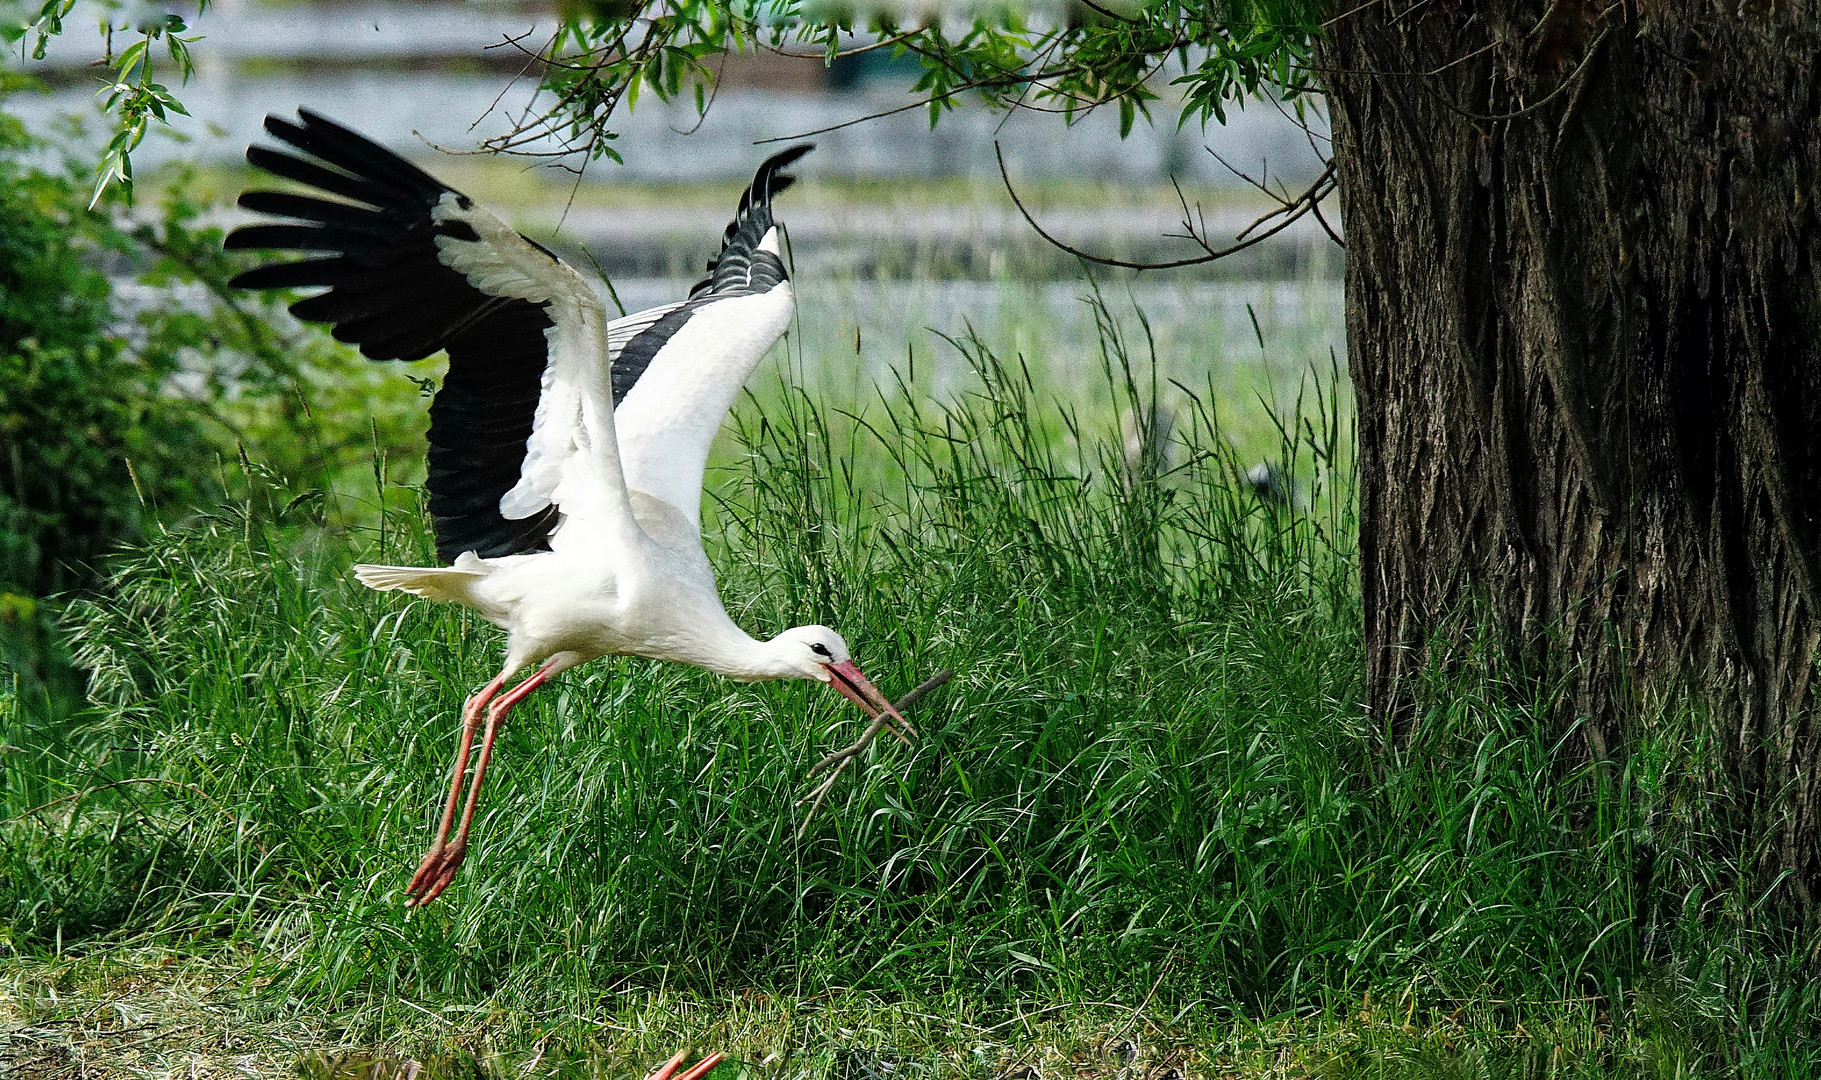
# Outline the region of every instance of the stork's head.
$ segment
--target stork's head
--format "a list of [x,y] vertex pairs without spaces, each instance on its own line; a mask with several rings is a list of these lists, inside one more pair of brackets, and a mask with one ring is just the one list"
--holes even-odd
[[777,635],[770,644],[779,653],[780,659],[790,666],[792,675],[828,682],[831,677],[826,666],[847,661],[851,658],[848,646],[840,634],[831,628],[820,625],[806,625],[792,628]]
[[846,641],[833,629],[818,624],[792,628],[780,634],[770,643],[795,676],[816,679],[833,687],[871,718],[886,714],[900,724],[905,723],[891,703],[853,663]]

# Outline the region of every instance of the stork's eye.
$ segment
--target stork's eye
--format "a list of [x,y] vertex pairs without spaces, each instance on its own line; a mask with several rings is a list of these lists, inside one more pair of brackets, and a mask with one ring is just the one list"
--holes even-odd
[[823,657],[832,658],[832,653],[824,644],[818,642],[811,643],[810,647],[813,652]]

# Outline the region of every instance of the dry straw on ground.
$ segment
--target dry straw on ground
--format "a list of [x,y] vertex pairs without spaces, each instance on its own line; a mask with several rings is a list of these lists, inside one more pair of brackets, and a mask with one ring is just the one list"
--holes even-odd
[[540,1076],[635,1080],[677,1046],[726,1050],[730,1060],[713,1074],[721,1080],[768,1077],[793,1080],[908,1080],[912,1077],[977,1077],[995,1080],[1236,1080],[1352,1074],[1342,1064],[1380,1030],[1411,1046],[1438,1041],[1444,1032],[1417,1032],[1395,1023],[1365,1022],[1338,1027],[1319,1021],[1257,1025],[1207,1016],[1173,1019],[1128,1006],[1083,1002],[984,1012],[962,1003],[947,1015],[853,991],[798,1001],[754,989],[707,1000],[634,991],[612,999],[564,1040],[534,1038],[540,1022],[496,1007],[407,1005],[380,1021],[371,1012],[306,1017],[262,996],[244,964],[147,952],[73,961],[14,963],[0,994],[0,1075],[21,1080],[295,1080],[531,1080]]

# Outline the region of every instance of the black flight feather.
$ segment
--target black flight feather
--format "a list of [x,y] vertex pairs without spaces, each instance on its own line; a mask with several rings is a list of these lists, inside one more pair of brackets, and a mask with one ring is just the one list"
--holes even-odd
[[290,310],[301,319],[331,324],[335,338],[357,345],[371,360],[418,359],[446,350],[450,368],[430,410],[430,504],[440,557],[449,562],[467,550],[488,558],[546,548],[560,513],[552,506],[521,520],[504,518],[499,501],[519,480],[548,360],[546,330],[553,324],[545,304],[484,294],[438,258],[437,236],[480,239],[464,221],[435,222],[432,211],[450,194],[464,210],[471,202],[388,150],[315,113],[300,109],[298,121],[268,116],[265,130],[296,153],[256,146],[247,151],[251,165],[339,200],[279,192],[251,192],[241,197],[242,207],[293,222],[244,226],[227,237],[227,249],[266,248],[330,255],[250,269],[232,281],[237,288],[263,289],[316,287],[328,290],[297,301]]
[[776,225],[772,212],[772,198],[794,184],[795,178],[781,171],[815,148],[812,142],[791,147],[768,159],[759,166],[752,182],[743,194],[734,217],[725,230],[721,253],[707,267],[707,276],[691,290],[691,297],[709,294],[720,296],[748,295],[765,292],[788,277],[778,255],[757,250],[765,235]]

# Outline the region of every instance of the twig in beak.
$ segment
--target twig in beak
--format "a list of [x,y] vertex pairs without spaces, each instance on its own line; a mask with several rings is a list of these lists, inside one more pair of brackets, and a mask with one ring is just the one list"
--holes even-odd
[[[827,794],[842,773],[874,739],[882,729],[890,731],[908,746],[910,742],[890,724],[891,715],[887,712],[880,712],[856,743],[827,755],[810,770],[808,778],[812,779],[832,766],[833,770],[815,790],[793,803],[794,807],[801,807],[806,802],[812,803],[797,832],[797,838],[801,839],[814,818]],[[932,691],[952,680],[953,672],[949,669],[942,669],[911,690],[892,706],[892,710],[900,714]]]

